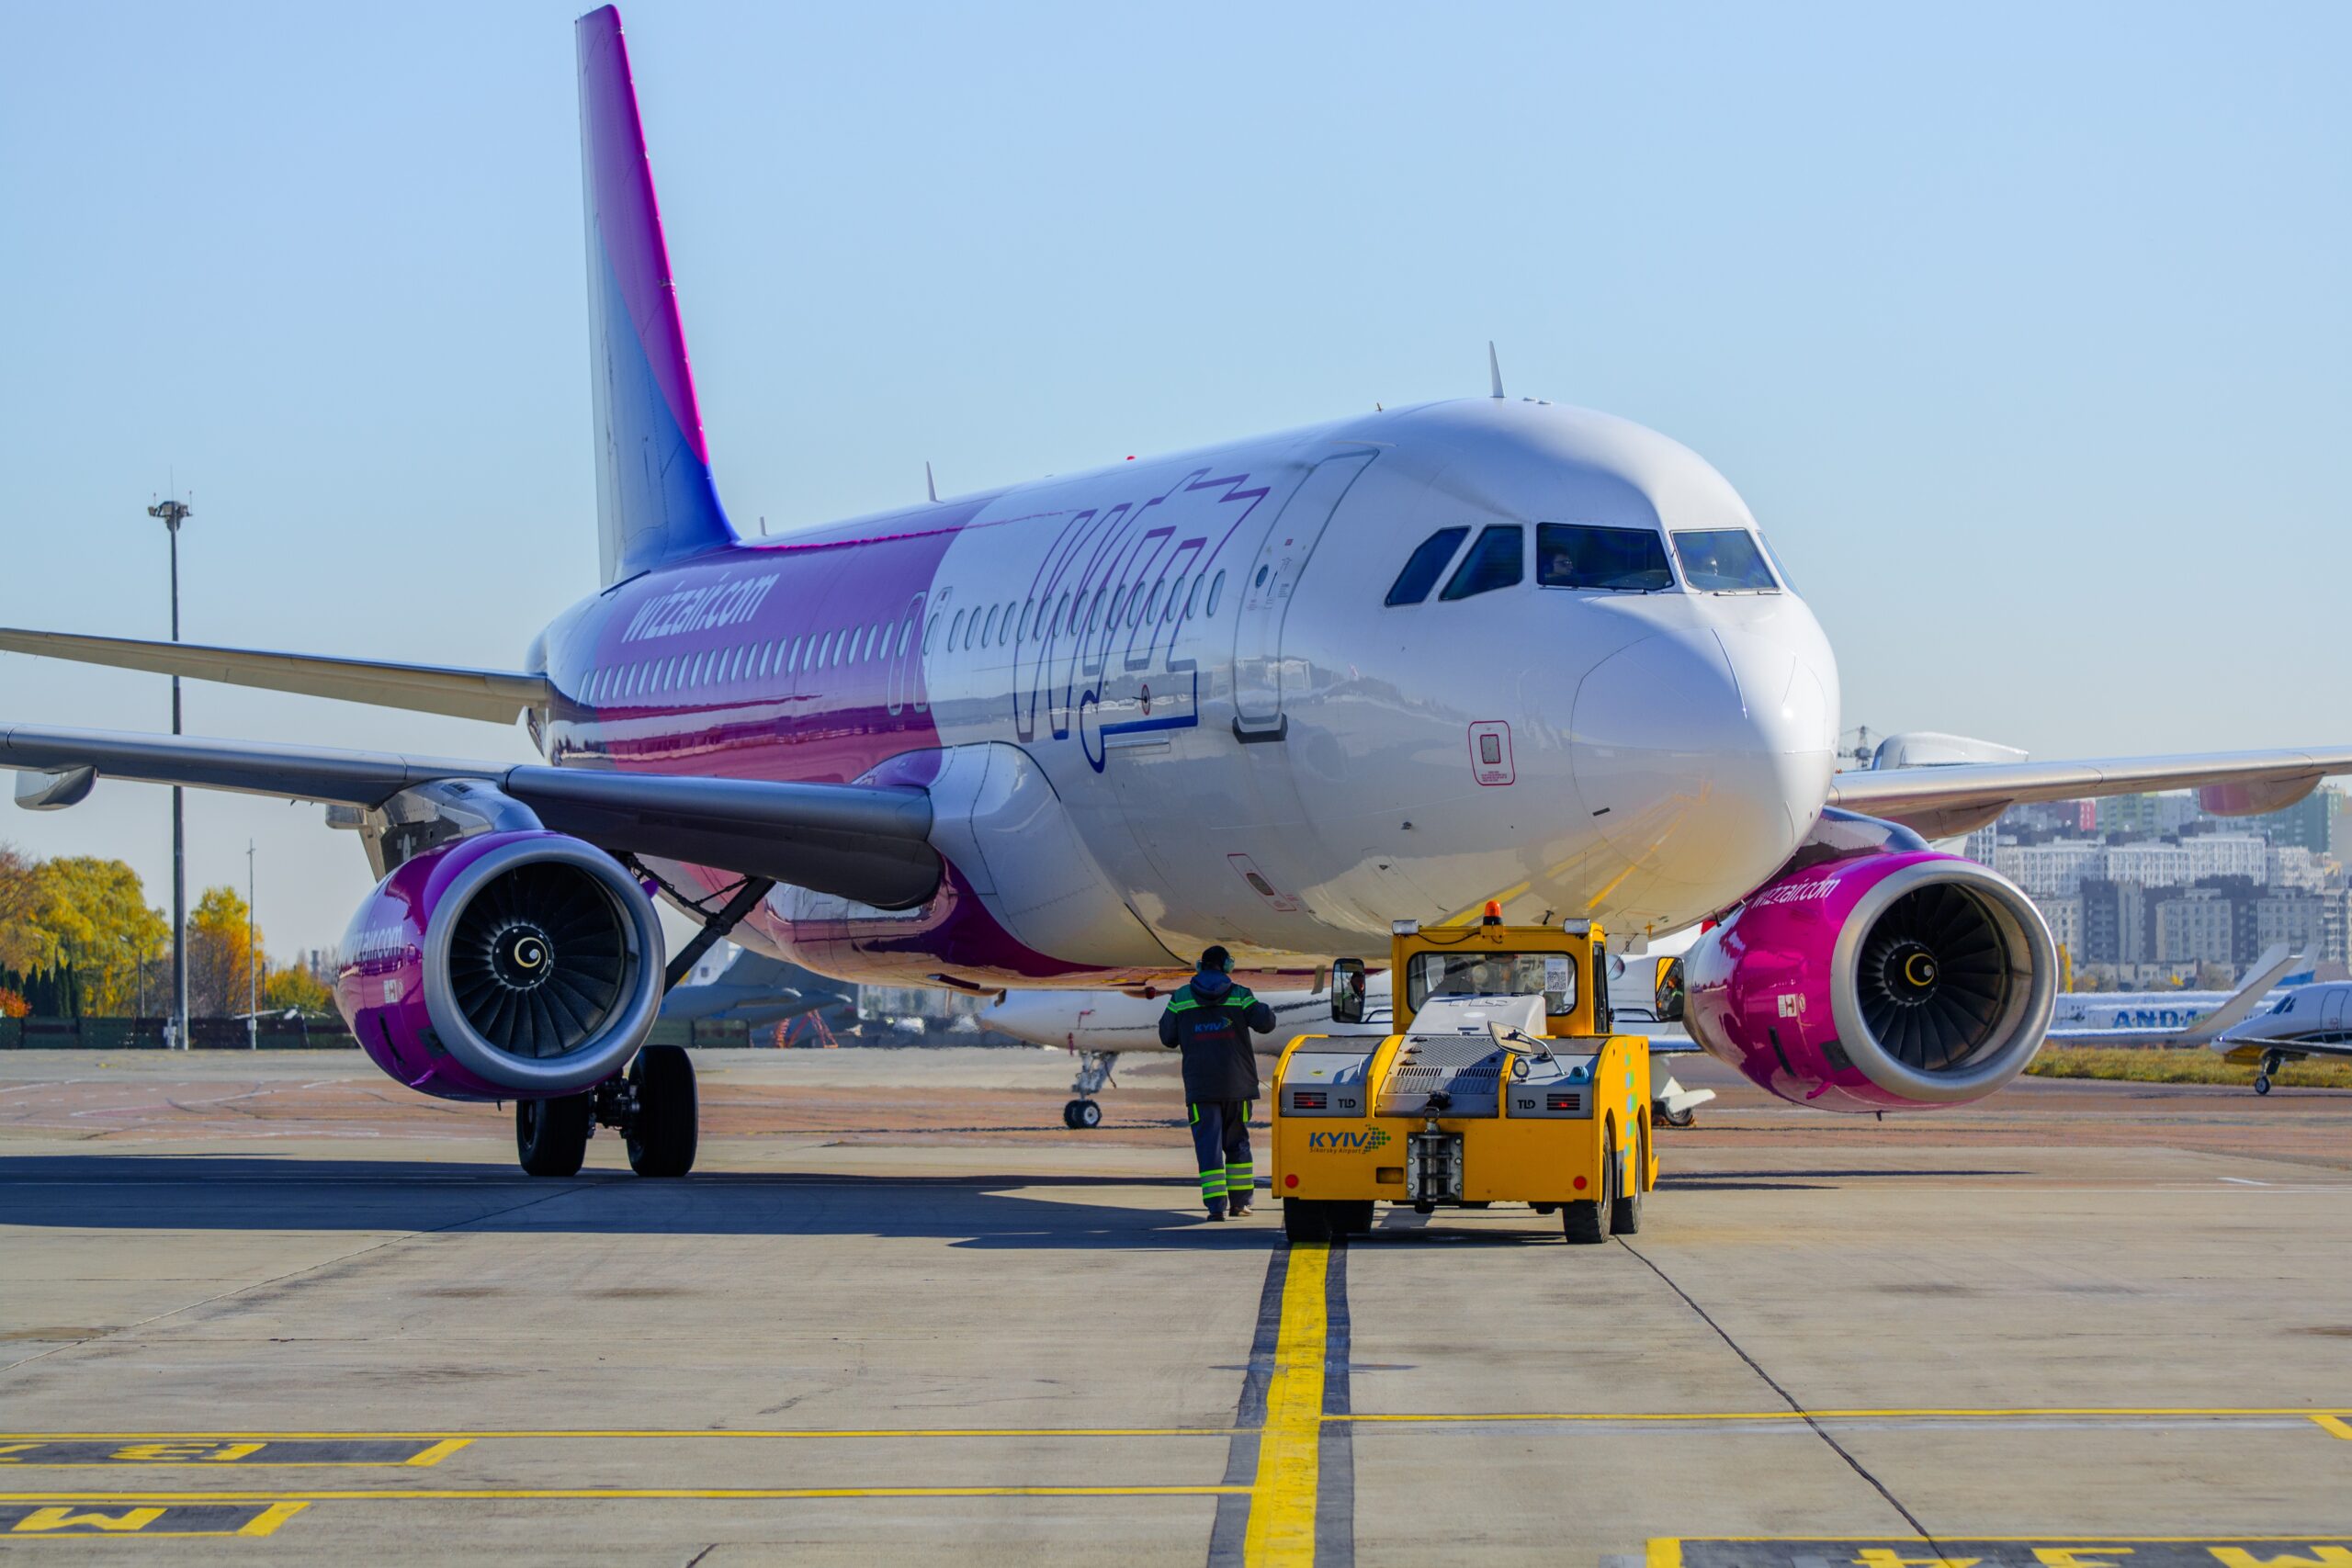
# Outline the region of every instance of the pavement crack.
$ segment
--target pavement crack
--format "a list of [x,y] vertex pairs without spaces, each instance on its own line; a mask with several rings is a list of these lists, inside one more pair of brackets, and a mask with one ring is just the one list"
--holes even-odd
[[1687,1292],[1655,1261],[1620,1235],[1616,1242],[1653,1272],[1671,1291],[1771,1390],[1807,1427],[1879,1495],[1939,1556],[1942,1551],[1922,1522],[1894,1493],[1826,1428]]

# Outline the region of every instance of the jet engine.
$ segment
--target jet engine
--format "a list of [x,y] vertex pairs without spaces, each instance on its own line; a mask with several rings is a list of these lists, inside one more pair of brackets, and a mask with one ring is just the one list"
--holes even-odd
[[2028,1066],[2050,1026],[2056,987],[2055,948],[2042,918],[2022,890],[1977,863],[1929,851],[1917,835],[1897,826],[1832,810],[1787,865],[1700,940],[1686,960],[1685,1024],[1695,1042],[1760,1086],[1796,1104],[1846,1111],[1927,1109],[1974,1101],[2000,1089]]
[[657,1017],[663,987],[664,942],[652,903],[611,856],[574,838],[546,830],[481,832],[417,854],[389,873],[364,903],[345,934],[335,997],[342,1014],[373,1060],[390,1075],[422,1092],[459,1100],[528,1100],[578,1092],[619,1072],[642,1043]]

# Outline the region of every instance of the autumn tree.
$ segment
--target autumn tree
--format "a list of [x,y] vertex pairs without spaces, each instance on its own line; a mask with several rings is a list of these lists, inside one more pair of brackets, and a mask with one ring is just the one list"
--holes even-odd
[[168,954],[168,925],[161,911],[147,907],[141,879],[126,863],[92,857],[64,857],[45,862],[39,867],[35,922],[49,962],[71,967],[79,976],[85,1011],[99,1016],[125,1016],[139,1010],[141,975]]
[[230,886],[217,886],[205,890],[189,916],[187,931],[189,1006],[191,1016],[218,1017],[246,1012],[249,974],[257,981],[266,966],[258,931],[249,927],[249,909],[244,898]]
[[296,1010],[307,1013],[324,1013],[334,1010],[334,998],[329,987],[308,970],[298,964],[270,972],[264,983],[262,995],[265,1007],[273,1010]]
[[6,843],[0,843],[0,968],[25,970],[38,966],[41,953],[32,918],[38,896],[38,864]]

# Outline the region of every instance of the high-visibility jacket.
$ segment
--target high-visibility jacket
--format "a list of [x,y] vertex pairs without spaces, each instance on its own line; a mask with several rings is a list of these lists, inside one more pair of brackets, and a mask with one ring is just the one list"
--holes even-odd
[[1172,995],[1158,1026],[1162,1046],[1182,1049],[1184,1089],[1188,1101],[1250,1100],[1259,1098],[1261,1089],[1250,1033],[1271,1033],[1277,1025],[1273,1010],[1224,974],[1204,973]]

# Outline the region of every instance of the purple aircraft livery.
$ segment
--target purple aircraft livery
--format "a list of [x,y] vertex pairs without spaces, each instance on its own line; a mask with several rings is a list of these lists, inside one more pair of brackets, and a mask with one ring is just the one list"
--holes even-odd
[[[1492,897],[1514,923],[1590,918],[1631,945],[1716,917],[1687,960],[1692,1037],[1780,1097],[1834,1111],[1928,1108],[1982,1098],[2018,1073],[2041,1043],[2052,1010],[2054,949],[2030,901],[1988,869],[1928,849],[2020,802],[2197,785],[2211,810],[2267,811],[2352,766],[2352,748],[2063,763],[2015,761],[1837,771],[1839,690],[1833,652],[1738,494],[1694,452],[1621,418],[1501,394],[1400,409],[875,515],[784,538],[739,537],[715,488],[618,15],[606,7],[577,23],[601,587],[538,635],[518,671],[455,669],[39,632],[0,631],[0,649],[508,723],[524,717],[543,765],[0,724],[0,766],[17,769],[20,805],[70,807],[103,776],[316,801],[358,836],[379,878],[343,943],[339,1007],[383,1070],[427,1095],[514,1101],[525,1168],[568,1175],[597,1122],[618,1127],[641,1174],[681,1175],[694,1161],[697,1110],[686,1054],[644,1044],[664,991],[720,935],[844,980],[1001,989],[1168,986],[1213,942],[1276,986],[1340,954],[1383,959],[1394,919],[1468,920]],[[697,941],[666,955],[656,897],[701,922]]]

